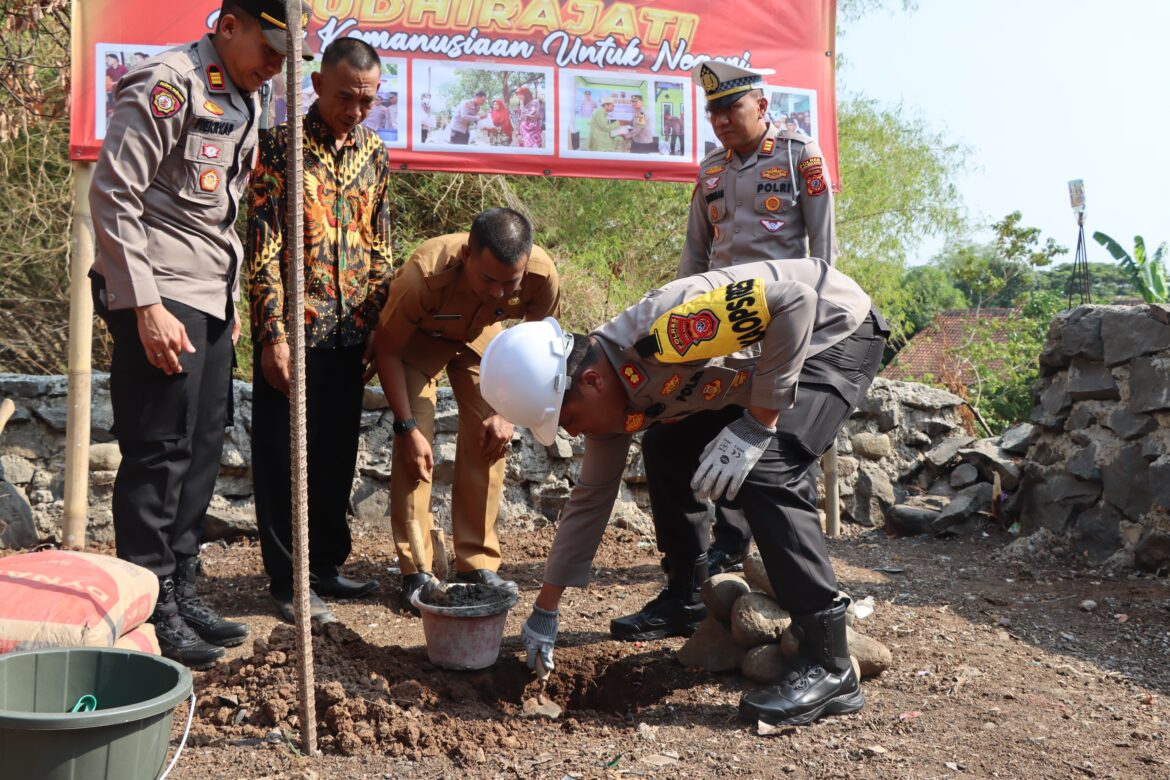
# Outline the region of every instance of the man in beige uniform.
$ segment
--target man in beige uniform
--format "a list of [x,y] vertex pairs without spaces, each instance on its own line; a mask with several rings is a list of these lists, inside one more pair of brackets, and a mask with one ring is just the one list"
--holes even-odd
[[865,393],[878,367],[886,333],[866,294],[850,279],[814,257],[739,265],[677,280],[657,290],[588,335],[564,336],[554,320],[516,326],[498,337],[483,356],[483,396],[508,420],[530,427],[540,442],[551,440],[559,423],[571,435],[586,434],[581,475],[562,514],[545,570],[544,584],[522,633],[530,664],[552,668],[560,599],[566,586],[584,587],[619,488],[633,434],[651,426],[663,435],[643,439],[643,454],[657,538],[668,586],[638,613],[611,621],[613,637],[636,642],[693,633],[706,614],[698,593],[707,576],[707,514],[687,512],[692,491],[702,500],[724,498],[747,516],[779,603],[792,614],[801,645],[786,682],[743,697],[741,714],[773,723],[808,723],[824,714],[857,711],[864,701],[851,665],[845,634],[845,610],[819,524],[813,466]]
[[[465,581],[517,587],[496,575],[501,556],[495,527],[502,489],[506,454],[513,427],[491,409],[479,393],[479,363],[485,347],[502,330],[501,321],[511,319],[537,320],[557,312],[559,301],[558,275],[546,252],[532,244],[532,228],[525,217],[512,209],[489,209],[476,217],[469,233],[448,235],[425,241],[395,275],[376,331],[376,357],[379,376],[395,417],[391,483],[391,520],[403,576],[402,600],[409,609],[409,597],[425,583],[432,565],[430,502],[435,403],[438,376],[445,368],[460,411],[451,507],[457,577]],[[410,518],[418,524],[426,548],[421,561],[413,559],[407,529]]]
[[[838,252],[835,240],[833,198],[821,151],[814,139],[797,132],[774,129],[768,119],[768,101],[763,95],[764,79],[772,70],[754,70],[712,60],[695,66],[691,77],[707,96],[706,110],[713,130],[723,145],[702,161],[689,213],[687,234],[676,276],[680,278],[711,269],[778,258],[819,257],[834,265]],[[716,505],[715,537],[708,557],[710,574],[740,569],[752,536],[743,515],[723,505]]]
[[203,522],[218,472],[230,399],[233,344],[239,328],[235,313],[242,248],[234,227],[256,144],[259,113],[256,91],[284,65],[286,4],[280,0],[225,0],[214,34],[146,61],[121,78],[90,194],[98,252],[91,275],[96,312],[105,320],[115,343],[110,380],[115,429],[122,456],[114,488],[113,511],[118,556],[153,571],[160,579],[160,595],[152,618],[163,654],[200,669],[210,665],[230,646],[243,643],[248,627],[220,619],[195,593]]

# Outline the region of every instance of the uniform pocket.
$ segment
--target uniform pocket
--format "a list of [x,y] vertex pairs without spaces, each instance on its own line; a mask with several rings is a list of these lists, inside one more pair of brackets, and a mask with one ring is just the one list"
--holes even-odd
[[782,411],[778,426],[778,436],[793,441],[814,457],[818,457],[828,450],[850,414],[851,406],[832,386],[802,384],[798,389],[796,403],[792,408]]
[[184,159],[186,163],[186,179],[185,194],[198,200],[211,202],[219,199],[222,191],[229,187],[228,174],[228,166],[235,156],[235,142],[229,138],[210,135],[189,134],[184,149]]

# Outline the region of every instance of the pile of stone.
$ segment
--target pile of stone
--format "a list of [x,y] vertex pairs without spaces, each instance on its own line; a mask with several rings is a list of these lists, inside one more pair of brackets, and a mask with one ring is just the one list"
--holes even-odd
[[1034,433],[1034,426],[1025,423],[1014,427],[1000,437],[977,439],[973,436],[959,435],[946,438],[927,451],[918,467],[907,474],[904,487],[907,493],[905,499],[889,507],[886,513],[886,528],[901,535],[938,535],[967,534],[982,529],[988,521],[1009,526],[1016,514],[1022,471],[1021,457],[1026,453]]
[[[745,562],[744,577],[734,574],[718,574],[703,585],[702,598],[708,614],[696,632],[677,652],[678,660],[685,666],[715,673],[740,671],[746,678],[764,684],[777,683],[783,674],[785,661],[796,656],[798,643],[789,614],[778,605],[758,553],[752,553]],[[855,630],[857,617],[856,604],[851,604],[847,614],[849,646],[857,674],[864,679],[880,674],[892,665],[892,653],[884,644]]]

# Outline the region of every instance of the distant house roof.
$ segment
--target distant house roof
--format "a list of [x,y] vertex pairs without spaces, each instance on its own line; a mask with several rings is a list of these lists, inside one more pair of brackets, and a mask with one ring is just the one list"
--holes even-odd
[[989,338],[996,342],[1008,342],[1016,318],[1022,313],[1019,308],[982,308],[976,309],[947,310],[938,314],[932,323],[913,336],[880,373],[882,377],[893,380],[914,381],[951,385],[956,377],[963,386],[977,381],[970,368],[957,357],[957,352],[977,338]]

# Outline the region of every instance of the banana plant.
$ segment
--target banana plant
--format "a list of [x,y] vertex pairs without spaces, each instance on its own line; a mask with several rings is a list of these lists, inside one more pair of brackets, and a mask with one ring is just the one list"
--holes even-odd
[[1167,242],[1161,243],[1151,255],[1147,253],[1143,236],[1134,236],[1134,249],[1132,255],[1110,236],[1098,231],[1093,234],[1093,238],[1106,249],[1120,264],[1127,273],[1146,303],[1165,303],[1170,301],[1170,292],[1168,288],[1166,268],[1164,262],[1168,251]]

